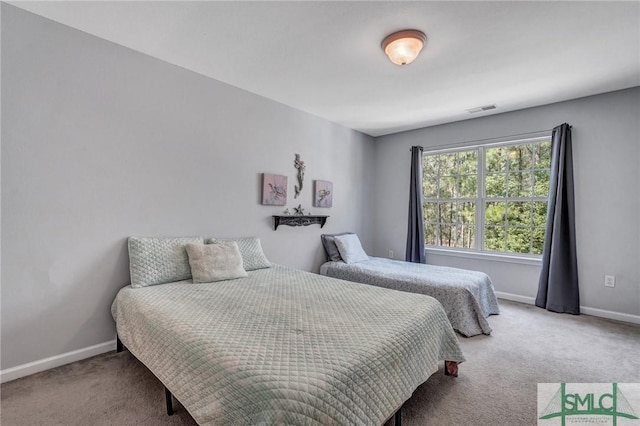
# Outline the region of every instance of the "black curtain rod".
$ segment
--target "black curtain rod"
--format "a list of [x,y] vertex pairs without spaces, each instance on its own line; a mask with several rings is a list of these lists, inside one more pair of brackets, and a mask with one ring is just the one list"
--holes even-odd
[[[528,135],[532,135],[542,133],[551,133],[553,129],[547,130],[541,130],[518,134],[484,139],[470,141],[451,143],[453,144],[447,144],[432,146],[427,147],[431,150],[432,149],[446,148],[452,146],[456,147],[457,146],[472,145],[479,144],[483,142],[492,141],[503,139],[507,139],[520,137],[524,137]],[[420,146],[414,146],[418,148],[423,149],[425,147]]]

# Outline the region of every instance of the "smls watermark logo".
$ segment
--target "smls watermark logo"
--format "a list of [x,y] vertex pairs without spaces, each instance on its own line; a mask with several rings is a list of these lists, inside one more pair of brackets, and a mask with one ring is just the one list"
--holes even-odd
[[637,413],[640,412],[640,383],[538,383],[538,425],[545,426],[611,425],[615,426],[640,425],[640,418]]

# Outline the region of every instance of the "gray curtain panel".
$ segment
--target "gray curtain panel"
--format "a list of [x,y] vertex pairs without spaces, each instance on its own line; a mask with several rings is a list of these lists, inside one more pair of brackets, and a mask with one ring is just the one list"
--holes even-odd
[[405,260],[409,262],[420,263],[425,263],[425,256],[424,229],[422,199],[422,147],[413,146],[411,150],[411,169],[410,184],[409,205],[408,224],[406,253]]
[[547,215],[546,231],[543,252],[543,260],[537,295],[535,305],[553,312],[580,314],[580,307],[576,251],[574,186],[571,141],[571,126],[565,123],[553,129],[550,188]]

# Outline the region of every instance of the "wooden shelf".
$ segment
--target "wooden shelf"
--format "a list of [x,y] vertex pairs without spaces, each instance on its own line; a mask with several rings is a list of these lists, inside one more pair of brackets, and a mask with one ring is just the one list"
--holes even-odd
[[325,225],[326,221],[329,216],[315,215],[273,215],[274,221],[274,230],[278,230],[277,229],[279,225],[296,226],[308,226],[314,224],[320,224],[321,228]]

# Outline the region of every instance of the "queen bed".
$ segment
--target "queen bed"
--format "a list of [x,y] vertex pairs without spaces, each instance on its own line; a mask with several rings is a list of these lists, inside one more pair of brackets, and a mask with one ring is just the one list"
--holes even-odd
[[[436,371],[438,362],[447,361],[450,374],[457,372],[457,363],[464,361],[456,336],[440,303],[429,296],[400,292],[326,277],[277,265],[247,271],[244,277],[208,283],[195,283],[190,279],[150,286],[128,286],[120,290],[112,306],[119,340],[149,369],[182,404],[200,425],[253,424],[349,424],[380,425],[396,413],[417,387]],[[144,268],[162,259],[156,255],[153,262],[146,260]]]
[[355,234],[344,234],[330,235],[324,234],[322,240],[329,261],[320,266],[320,274],[331,277],[390,289],[427,295],[436,298],[442,305],[454,329],[466,337],[482,334],[490,334],[492,330],[487,320],[490,315],[499,314],[499,306],[490,277],[482,272],[441,266],[421,264],[368,256],[362,249],[359,240]]

